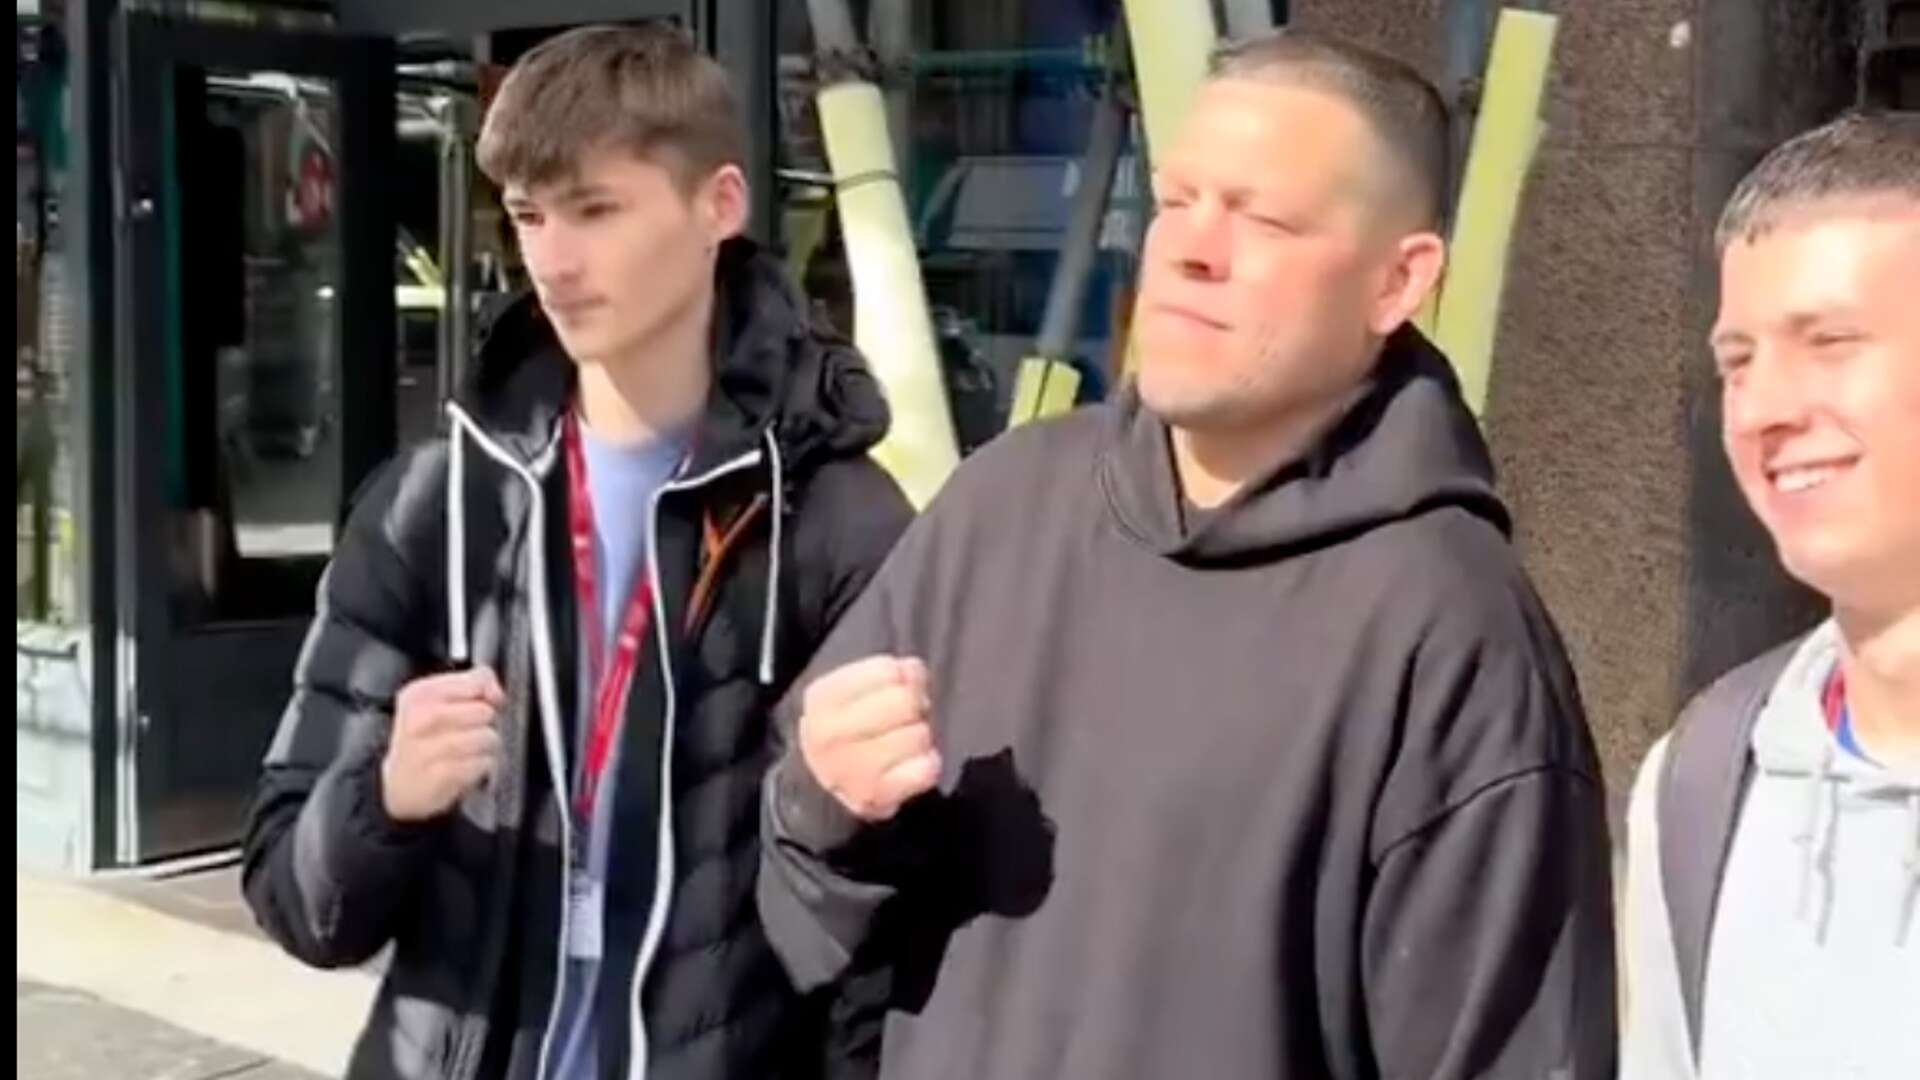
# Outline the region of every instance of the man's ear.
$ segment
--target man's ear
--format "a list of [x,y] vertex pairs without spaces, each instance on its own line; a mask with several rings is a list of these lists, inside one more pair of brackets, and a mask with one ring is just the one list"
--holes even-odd
[[1377,336],[1387,336],[1417,313],[1437,288],[1446,264],[1447,252],[1446,243],[1437,232],[1422,231],[1407,235],[1397,241],[1369,316],[1369,329]]
[[744,233],[750,213],[750,196],[746,176],[736,164],[724,164],[708,176],[696,194],[696,212],[713,245]]

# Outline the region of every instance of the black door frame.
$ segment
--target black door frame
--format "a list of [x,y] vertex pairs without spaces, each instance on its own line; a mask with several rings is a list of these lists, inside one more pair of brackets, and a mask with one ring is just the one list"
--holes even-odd
[[112,76],[115,243],[113,379],[115,472],[122,481],[111,534],[116,566],[116,644],[113,863],[130,864],[231,844],[240,832],[237,816],[229,834],[161,835],[148,818],[168,793],[159,788],[176,728],[155,725],[193,725],[213,739],[207,750],[233,762],[238,808],[277,720],[281,701],[247,702],[242,715],[193,716],[194,687],[182,685],[250,656],[291,656],[308,619],[175,629],[165,591],[172,577],[162,546],[149,541],[162,514],[163,455],[152,451],[169,426],[164,388],[167,345],[159,328],[179,325],[169,314],[165,234],[166,136],[179,72],[199,70],[271,70],[332,80],[339,95],[336,199],[340,260],[334,309],[342,501],[393,450],[395,404],[394,225],[381,185],[393,162],[395,89],[392,45],[387,39],[197,23],[123,11],[114,16]]

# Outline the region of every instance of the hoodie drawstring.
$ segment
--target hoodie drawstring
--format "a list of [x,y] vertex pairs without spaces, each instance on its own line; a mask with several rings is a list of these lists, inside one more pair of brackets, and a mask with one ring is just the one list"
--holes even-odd
[[1907,943],[1912,924],[1916,915],[1916,903],[1920,901],[1920,787],[1907,792],[1910,844],[1905,858],[1906,886],[1896,925],[1896,945],[1904,947]]
[[457,409],[449,407],[449,475],[447,493],[447,566],[448,644],[449,658],[456,667],[464,667],[471,662],[466,593],[466,542],[464,516],[464,418]]
[[[1835,751],[1831,746],[1824,748],[1809,779],[1804,828],[1794,839],[1803,848],[1796,916],[1804,921],[1810,917],[1809,909],[1816,880],[1823,890],[1815,918],[1816,940],[1826,941],[1834,903],[1833,854],[1840,818],[1838,779],[1833,770]],[[1908,823],[1908,844],[1903,859],[1904,881],[1894,926],[1894,944],[1901,948],[1907,943],[1920,901],[1920,787],[1906,792],[1904,800]],[[1824,818],[1820,812],[1823,802],[1832,804]]]
[[762,685],[771,686],[775,680],[774,658],[781,570],[781,555],[785,501],[783,466],[779,447],[771,425],[762,434],[768,450],[772,485],[769,563],[759,676]]
[[1832,778],[1833,748],[1829,746],[1823,748],[1808,781],[1805,820],[1802,830],[1794,839],[1802,848],[1801,870],[1795,916],[1805,921],[1817,872],[1827,886],[1816,931],[1818,937],[1824,940],[1826,915],[1831,906],[1831,880],[1830,865],[1837,813],[1837,807],[1822,825],[1821,807],[1827,786]]

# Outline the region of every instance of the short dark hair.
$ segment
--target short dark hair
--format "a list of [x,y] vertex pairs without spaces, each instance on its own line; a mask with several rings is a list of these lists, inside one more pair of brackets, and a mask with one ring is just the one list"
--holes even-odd
[[1208,77],[1280,81],[1331,93],[1357,108],[1397,166],[1403,170],[1408,189],[1422,203],[1416,208],[1422,223],[1438,230],[1449,211],[1450,140],[1448,107],[1432,84],[1407,63],[1336,37],[1291,29],[1283,29],[1220,45],[1211,56]]
[[652,23],[634,26],[592,26],[573,29],[543,42],[525,54],[511,69],[488,110],[476,154],[482,171],[496,183],[547,183],[570,173],[586,153],[608,146],[623,148],[667,168],[686,190],[725,164],[741,165],[745,159],[746,136],[736,96],[723,67],[701,52],[686,33],[669,23]]
[[1890,194],[1920,200],[1920,116],[1851,111],[1822,126],[1797,135],[1768,153],[1734,190],[1722,212],[1715,233],[1716,250],[1722,253],[1738,238],[1751,242],[1777,226],[1785,214],[1817,203]]

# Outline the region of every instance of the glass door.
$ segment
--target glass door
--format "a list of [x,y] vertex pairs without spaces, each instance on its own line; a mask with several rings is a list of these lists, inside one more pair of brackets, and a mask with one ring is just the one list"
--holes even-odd
[[237,840],[261,760],[290,689],[291,670],[350,494],[393,448],[396,423],[394,223],[381,183],[393,156],[395,116],[392,49],[386,40],[187,23],[128,13],[120,15],[116,43],[117,283],[123,498],[118,526],[123,583],[120,790],[119,854],[123,862],[148,861],[224,846]]

